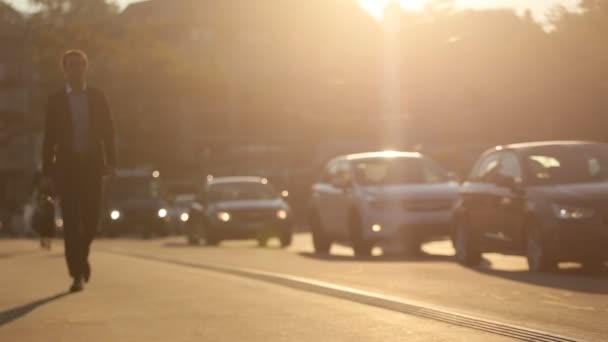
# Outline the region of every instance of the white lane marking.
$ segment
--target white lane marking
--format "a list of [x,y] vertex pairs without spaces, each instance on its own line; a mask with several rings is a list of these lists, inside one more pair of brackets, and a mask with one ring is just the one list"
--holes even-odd
[[586,311],[596,311],[596,308],[589,306],[578,306],[565,303],[561,302],[551,301],[543,301],[543,303],[551,305],[563,307],[571,310]]
[[491,297],[497,300],[502,301],[506,301],[507,299],[507,297],[500,296],[495,294],[492,294]]
[[119,252],[105,249],[105,253],[119,254],[151,261],[161,262],[223,273],[266,282],[329,296],[394,311],[426,318],[450,324],[462,326],[499,335],[511,337],[525,341],[565,341],[574,342],[579,340],[510,323],[503,323],[486,318],[483,318],[421,302],[409,300],[383,294],[296,276],[252,269],[192,262],[186,262],[163,257],[152,256],[130,252]]
[[560,301],[562,298],[558,296],[546,293],[540,293],[540,295],[549,299],[553,300]]

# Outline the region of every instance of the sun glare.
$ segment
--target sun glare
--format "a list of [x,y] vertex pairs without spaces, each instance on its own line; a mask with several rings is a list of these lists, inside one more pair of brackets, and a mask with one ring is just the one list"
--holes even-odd
[[423,11],[425,7],[426,0],[359,0],[360,6],[365,10],[372,16],[378,20],[383,19],[384,14],[384,10],[388,4],[392,1],[398,1],[401,6],[406,10],[411,11]]
[[359,0],[359,3],[362,8],[367,11],[370,15],[379,20],[383,19],[384,10],[390,0]]
[[400,4],[405,10],[412,11],[424,11],[425,7],[425,4],[426,0],[400,0]]

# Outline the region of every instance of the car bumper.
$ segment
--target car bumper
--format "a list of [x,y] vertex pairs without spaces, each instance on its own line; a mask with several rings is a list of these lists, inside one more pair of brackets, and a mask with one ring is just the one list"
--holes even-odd
[[[449,235],[454,214],[454,210],[442,210],[444,211],[421,212],[406,212],[395,215],[384,215],[380,213],[370,215],[364,220],[363,235],[366,240],[377,241],[407,238],[415,238],[421,240],[445,236]],[[379,230],[377,226],[381,226]]]
[[255,238],[261,235],[269,235],[271,236],[276,235],[285,230],[291,229],[293,223],[289,220],[283,221],[271,221],[249,222],[227,222],[229,223],[216,222],[212,223],[209,227],[214,235],[222,239],[246,239]]
[[590,257],[599,257],[608,258],[608,227],[605,223],[592,220],[576,221],[571,220],[555,222],[544,231],[548,249],[555,255],[564,260],[578,260]]

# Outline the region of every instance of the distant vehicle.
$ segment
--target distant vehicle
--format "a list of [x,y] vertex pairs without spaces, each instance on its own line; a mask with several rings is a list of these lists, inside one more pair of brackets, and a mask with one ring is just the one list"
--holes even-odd
[[192,204],[196,201],[196,194],[178,194],[172,199],[168,210],[172,228],[176,233],[180,234],[187,233],[187,228],[190,220]]
[[292,241],[292,212],[289,206],[265,178],[253,177],[222,177],[209,180],[199,196],[199,201],[193,204],[190,221],[190,231],[188,238],[190,243],[199,243],[201,236],[205,239],[207,245],[217,246],[222,240],[256,238],[260,247],[266,246],[268,240],[273,237],[278,237],[281,247],[288,247]]
[[450,174],[433,161],[418,153],[396,152],[377,152],[342,156],[331,160],[325,167],[318,181],[314,184],[309,217],[312,231],[314,247],[317,253],[328,253],[333,241],[347,241],[351,243],[356,256],[369,256],[376,243],[396,241],[404,246],[406,251],[413,253],[419,252],[421,243],[430,238],[448,235],[453,217],[453,207],[457,204],[459,184],[451,178]]
[[101,234],[112,236],[134,233],[146,237],[154,235],[163,236],[169,234],[169,220],[168,203],[163,197],[159,172],[146,169],[135,169],[133,170],[119,170],[116,176],[110,179],[105,192],[101,224]]
[[473,267],[481,263],[483,252],[495,252],[526,256],[531,271],[548,271],[556,268],[559,261],[579,261],[591,268],[601,267],[608,250],[608,145],[598,143],[558,141],[508,145],[493,148],[482,155],[462,188],[462,200],[458,208],[453,241],[459,262]]

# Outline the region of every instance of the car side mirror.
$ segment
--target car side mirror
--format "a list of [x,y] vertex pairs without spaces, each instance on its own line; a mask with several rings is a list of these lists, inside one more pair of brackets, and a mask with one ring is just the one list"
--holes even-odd
[[332,181],[332,185],[337,188],[340,189],[346,189],[350,187],[351,185],[351,183],[349,179],[340,177],[338,178],[334,178]]

